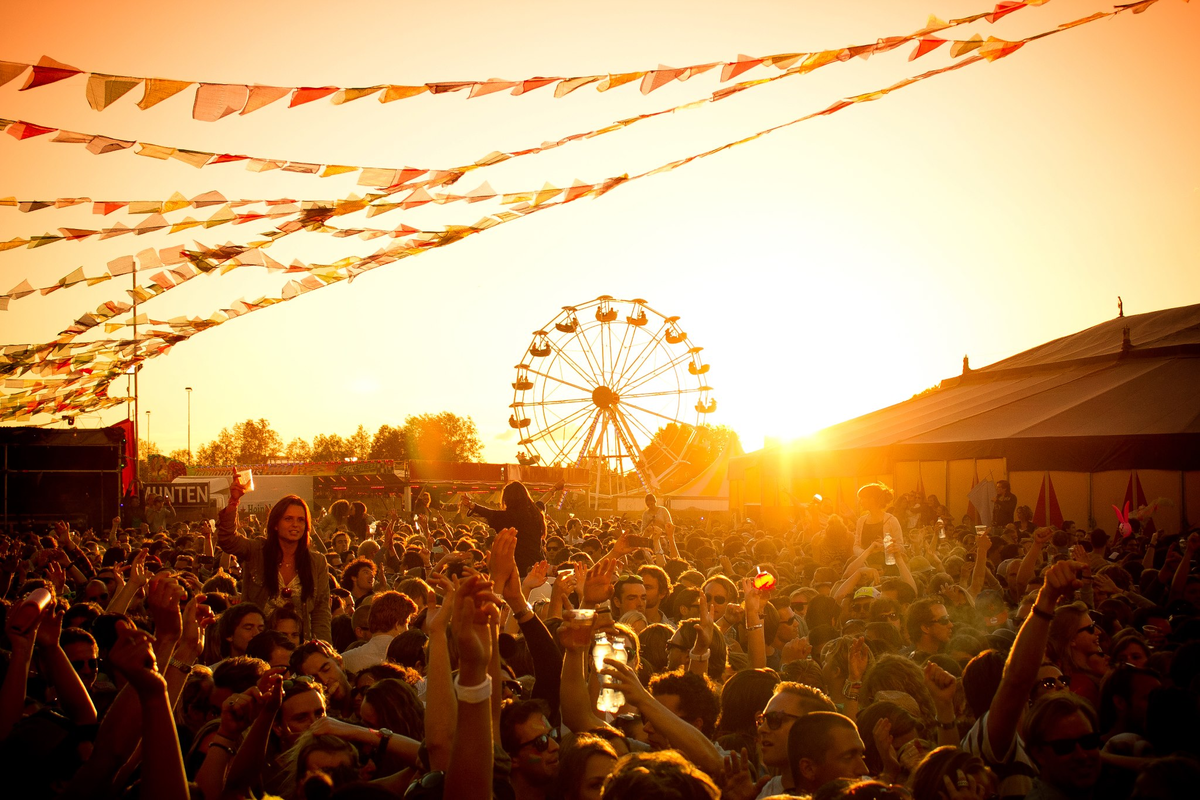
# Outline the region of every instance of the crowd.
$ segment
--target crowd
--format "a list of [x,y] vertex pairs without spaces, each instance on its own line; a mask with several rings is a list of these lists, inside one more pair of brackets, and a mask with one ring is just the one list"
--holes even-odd
[[858,514],[841,514],[817,497],[784,526],[677,524],[651,494],[641,518],[550,519],[519,482],[505,487],[501,509],[418,500],[418,514],[403,520],[340,501],[317,521],[301,498],[283,498],[262,521],[238,516],[239,487],[214,524],[179,522],[157,502],[136,520],[116,518],[108,530],[19,527],[3,532],[3,678],[0,687],[0,747],[5,797],[24,798],[423,798],[528,800],[638,798],[753,800],[774,797],[982,800],[993,798],[1191,798],[1200,782],[1200,575],[1196,569],[1200,532],[1145,531],[1136,520],[1107,530],[1038,527],[1005,485],[999,488],[992,526],[956,523],[936,497],[896,496],[882,483],[861,487]]

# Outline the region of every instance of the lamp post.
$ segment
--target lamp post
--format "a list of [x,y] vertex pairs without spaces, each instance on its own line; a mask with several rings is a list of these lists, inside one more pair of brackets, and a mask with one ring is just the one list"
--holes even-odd
[[187,395],[187,430],[188,464],[190,467],[192,459],[192,454],[190,432],[190,402],[192,390],[192,387],[189,386],[185,388]]
[[145,412],[146,416],[146,439],[147,443],[146,450],[147,465],[149,462],[149,457],[151,453],[150,424],[151,412],[152,411],[148,410]]

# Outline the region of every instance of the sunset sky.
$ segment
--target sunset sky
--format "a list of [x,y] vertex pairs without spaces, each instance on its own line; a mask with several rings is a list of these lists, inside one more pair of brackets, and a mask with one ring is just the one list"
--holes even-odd
[[[901,400],[960,372],[964,353],[976,367],[1113,317],[1120,294],[1128,314],[1200,302],[1200,3],[1162,0],[1141,15],[1124,14],[1032,43],[1005,59],[971,66],[570,205],[548,210],[203,332],[146,365],[140,376],[142,420],[151,410],[151,438],[164,452],[187,446],[185,386],[192,386],[192,450],[241,419],[266,417],[286,440],[401,423],[406,415],[447,410],[475,419],[488,461],[512,461],[517,447],[508,421],[514,373],[531,335],[566,306],[604,295],[644,299],[681,323],[704,354],[719,410],[710,420],[737,429],[749,451],[769,437],[791,438]],[[10,3],[0,30],[0,61],[36,62],[44,54],[84,71],[202,81],[291,86],[353,86],[624,72],[867,43],[918,30],[932,13],[945,20],[990,9],[987,0],[777,0],[568,3],[532,0],[520,2],[169,3],[133,1],[119,4]],[[588,85],[559,100],[548,87],[523,96],[424,95],[383,105],[372,97],[338,107],[323,99],[289,110],[286,98],[252,114],[208,123],[191,119],[192,89],[141,112],[139,87],[100,114],[87,106],[84,76],[22,93],[20,78],[0,88],[0,117],[184,148],[332,164],[450,167],[706,97],[722,86],[717,69],[642,96],[635,83],[600,93]],[[911,63],[907,46],[843,63],[466,176],[454,189],[466,192],[486,180],[499,193],[646,171],[954,61],[945,46]],[[82,147],[0,136],[0,198],[146,200],[218,190],[229,198],[335,199],[366,192],[351,174],[328,178],[140,158],[130,151],[94,156]],[[75,242],[0,253],[0,288],[49,285],[78,266],[95,275],[112,259],[151,247],[252,241],[269,222]],[[75,319],[108,299],[126,299],[127,278],[16,300],[0,316],[0,343],[48,342]],[[144,306],[150,317],[206,316],[238,299],[277,291],[291,277],[245,269],[196,279]],[[1100,0],[1054,0],[941,35],[1018,39],[1112,7]],[[87,206],[30,213],[0,207],[0,241],[71,227],[95,228],[145,219],[121,212],[99,217]],[[337,220],[338,225],[429,228],[474,222],[500,205],[460,203]],[[329,262],[390,243],[300,233],[265,251],[277,261]],[[110,425],[127,413],[119,408],[80,417],[82,426]],[[760,66],[738,80],[779,74]],[[168,214],[172,222],[213,209]]]

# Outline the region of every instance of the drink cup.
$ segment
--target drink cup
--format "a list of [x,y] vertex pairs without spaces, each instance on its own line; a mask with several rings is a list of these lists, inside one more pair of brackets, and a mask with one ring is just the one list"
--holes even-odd
[[237,470],[236,475],[237,480],[240,486],[244,489],[245,493],[249,493],[254,491],[253,471],[251,468]]

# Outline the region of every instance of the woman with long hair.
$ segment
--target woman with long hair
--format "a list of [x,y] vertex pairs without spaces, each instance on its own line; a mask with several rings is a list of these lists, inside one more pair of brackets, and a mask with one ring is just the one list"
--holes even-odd
[[1090,616],[1088,607],[1083,602],[1075,602],[1056,609],[1053,620],[1050,625],[1047,652],[1050,659],[1060,669],[1072,692],[1089,701],[1095,709],[1099,707],[1101,682],[1109,670],[1100,641],[1100,629]]
[[599,800],[604,780],[612,771],[618,757],[612,745],[602,737],[589,733],[573,734],[564,742],[560,752],[558,776],[558,795],[565,800]]
[[269,514],[265,539],[250,539],[237,532],[237,511],[244,489],[235,478],[230,488],[230,502],[218,515],[218,544],[222,550],[238,557],[243,569],[242,600],[254,603],[268,614],[283,606],[292,606],[301,620],[301,642],[315,637],[329,642],[332,638],[328,567],[325,556],[310,547],[311,518],[308,506],[302,498],[291,494],[275,503]]
[[504,487],[501,497],[501,510],[495,510],[476,504],[464,495],[461,503],[466,513],[483,518],[494,531],[498,532],[506,528],[514,528],[518,532],[515,558],[519,574],[523,578],[534,564],[545,559],[543,543],[546,536],[547,526],[544,513],[537,507],[524,484],[514,481]]

